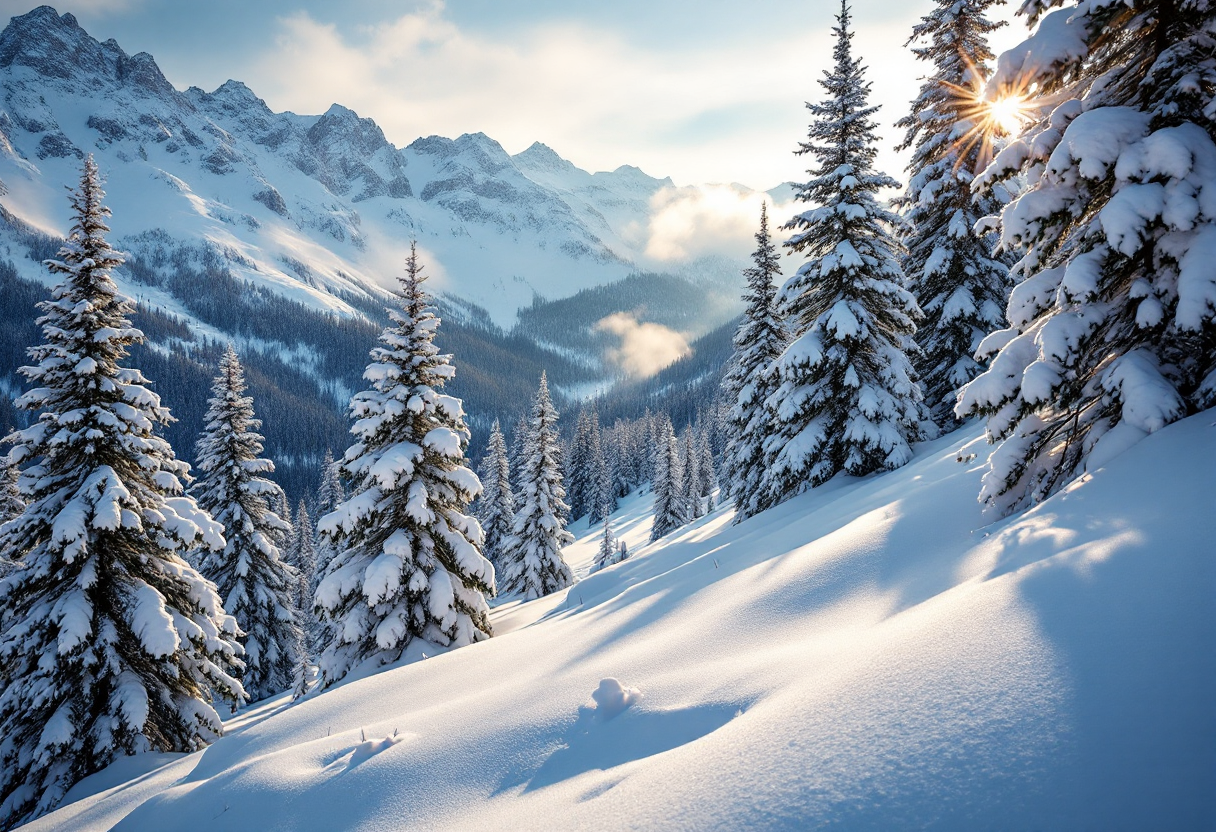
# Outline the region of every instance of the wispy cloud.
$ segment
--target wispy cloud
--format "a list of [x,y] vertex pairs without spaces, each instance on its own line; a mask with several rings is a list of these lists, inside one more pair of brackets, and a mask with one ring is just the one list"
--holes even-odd
[[795,211],[792,203],[775,204],[766,194],[737,186],[709,185],[662,189],[651,198],[651,213],[646,234],[645,256],[662,263],[685,261],[707,255],[737,256],[748,251],[759,224],[760,204],[766,201],[769,205],[770,221],[773,229]]
[[[304,12],[280,19],[274,46],[255,63],[250,84],[275,107],[318,113],[335,100],[377,120],[395,142],[406,142],[419,135],[484,131],[515,152],[540,139],[587,169],[611,169],[623,163],[635,164],[655,175],[671,175],[682,183],[728,179],[766,187],[803,175],[805,164],[790,153],[805,130],[807,115],[800,103],[821,93],[816,80],[830,61],[830,33],[826,24],[793,27],[764,43],[664,50],[630,44],[619,35],[572,23],[543,22],[499,36],[463,30],[449,19],[437,1],[382,25],[349,34]],[[872,73],[877,87],[889,86],[895,77],[909,98],[914,91],[915,63],[900,46],[907,33],[901,24],[867,27],[867,44],[883,44],[882,72]]]
[[596,330],[619,336],[620,344],[608,350],[608,360],[627,376],[634,378],[645,378],[651,376],[690,353],[691,349],[685,336],[660,324],[649,322],[640,322],[633,315],[623,312],[604,317],[596,325]]

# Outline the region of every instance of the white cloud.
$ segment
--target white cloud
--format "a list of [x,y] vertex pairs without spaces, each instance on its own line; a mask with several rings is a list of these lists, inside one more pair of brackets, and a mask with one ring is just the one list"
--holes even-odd
[[645,378],[653,375],[691,352],[687,339],[684,335],[659,324],[650,322],[640,322],[632,315],[622,312],[608,316],[598,321],[594,329],[616,335],[620,338],[620,345],[608,351],[608,360],[629,377]]
[[248,69],[250,86],[274,108],[316,113],[337,101],[375,119],[395,143],[406,143],[418,136],[484,131],[515,153],[540,139],[587,170],[611,169],[628,162],[656,176],[670,175],[684,182],[728,179],[766,186],[801,176],[804,165],[789,152],[807,124],[802,102],[817,93],[818,67],[830,59],[830,34],[826,25],[799,27],[775,42],[695,51],[642,49],[616,35],[572,23],[539,23],[523,31],[497,37],[464,31],[445,17],[443,4],[437,3],[351,37],[303,12],[283,19],[274,46]]
[[761,201],[769,203],[770,228],[777,239],[781,237],[776,227],[795,211],[792,203],[775,204],[766,194],[737,186],[710,185],[660,189],[650,200],[651,214],[648,225],[645,256],[660,262],[685,261],[708,255],[724,255],[736,257],[754,247],[753,236],[758,228]]

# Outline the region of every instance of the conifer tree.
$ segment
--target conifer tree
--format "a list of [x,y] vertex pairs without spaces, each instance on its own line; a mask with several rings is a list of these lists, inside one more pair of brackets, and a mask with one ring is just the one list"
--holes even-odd
[[561,549],[573,541],[573,537],[565,528],[568,516],[558,443],[557,413],[550,400],[546,376],[542,371],[539,388],[535,398],[519,466],[520,490],[512,537],[506,542],[502,581],[504,592],[517,593],[530,600],[552,593],[573,584],[573,573],[562,558]]
[[511,484],[511,473],[505,440],[497,418],[493,423],[486,453],[482,461],[480,474],[483,490],[477,504],[477,516],[484,533],[483,553],[494,565],[497,572],[501,574],[504,564],[505,541],[513,534],[515,502]]
[[[308,640],[314,655],[332,641],[330,624],[318,614],[315,605],[316,591],[321,579],[328,569],[335,555],[335,550],[329,540],[314,532],[316,555],[316,567],[309,576],[310,585],[308,595],[311,614],[311,627]],[[340,476],[340,465],[334,460],[331,450],[327,448],[321,464],[321,477],[316,500],[316,516],[319,522],[345,501],[345,492]]]
[[712,512],[715,507],[713,493],[718,488],[710,434],[710,427],[707,423],[698,433],[697,456],[700,465],[699,484],[699,495],[705,502],[705,513]]
[[297,585],[295,593],[296,606],[299,611],[299,620],[307,631],[311,631],[315,617],[312,600],[313,592],[312,586],[317,570],[317,557],[315,529],[305,502],[302,498],[298,502],[293,530],[290,563],[297,571]]
[[350,405],[356,439],[341,463],[351,482],[351,497],[320,521],[319,533],[337,552],[317,590],[316,603],[334,625],[333,636],[319,660],[322,686],[330,686],[359,665],[392,663],[416,638],[441,647],[458,647],[488,638],[491,632],[485,595],[494,593],[494,567],[481,555],[482,533],[476,520],[464,512],[482,488],[475,474],[467,467],[466,450],[469,437],[461,400],[439,392],[455,374],[450,355],[440,354],[434,342],[440,321],[422,283],[426,280],[413,242],[401,286],[402,309],[389,311],[392,323],[383,333],[364,375],[371,388],[355,395]]
[[300,632],[295,603],[299,574],[285,561],[277,543],[291,530],[272,508],[284,501],[282,489],[266,477],[275,470],[271,460],[258,457],[264,448],[259,426],[237,354],[230,344],[221,359],[219,371],[213,384],[204,430],[197,443],[198,465],[202,473],[194,489],[199,505],[224,527],[227,546],[202,558],[201,571],[216,584],[225,607],[244,632],[245,670],[242,681],[251,700],[256,701],[286,690],[291,684]]
[[599,548],[591,571],[599,571],[615,563],[619,553],[616,541],[612,533],[610,516],[609,512],[603,511],[603,532],[601,536]]
[[526,451],[530,429],[527,415],[521,415],[517,421],[513,432],[509,463],[512,480],[512,492],[515,498],[515,502],[518,507],[522,490],[521,471],[527,455]]
[[289,503],[285,492],[279,487],[277,500],[273,505],[274,513],[282,523],[278,531],[275,541],[281,553],[286,553],[294,538],[294,525]]
[[905,222],[903,267],[908,287],[925,315],[915,335],[919,350],[913,360],[932,420],[945,429],[952,428],[958,390],[983,369],[973,356],[982,339],[1000,326],[1009,290],[1009,263],[992,254],[996,237],[974,230],[982,218],[998,213],[1002,204],[988,191],[974,196],[971,186],[975,176],[990,157],[995,126],[980,98],[992,55],[986,37],[1003,24],[986,20],[986,11],[1005,0],[936,0],[936,8],[915,26],[909,43],[923,44],[913,49],[918,59],[932,63],[935,71],[925,80],[909,114],[896,124],[907,132],[899,150],[913,149],[907,190],[896,203],[903,209]]
[[587,493],[589,525],[599,523],[607,513],[615,511],[617,507],[616,497],[612,489],[612,479],[605,450],[602,433],[597,412],[590,411],[587,462],[589,470]]
[[766,442],[766,475],[757,508],[764,509],[841,473],[860,475],[901,466],[911,458],[910,442],[921,437],[923,414],[921,396],[908,355],[919,311],[912,296],[902,287],[903,277],[897,260],[901,248],[889,230],[899,221],[876,199],[878,190],[899,184],[873,168],[877,141],[873,116],[878,108],[866,105],[871,85],[864,81],[861,59],[853,56],[848,4],[843,1],[835,32],[834,67],[820,82],[829,95],[821,104],[807,104],[815,119],[799,152],[813,154],[817,163],[796,198],[817,206],[793,218],[786,226],[795,232],[784,245],[808,258],[782,289],[779,299],[793,339],[776,363],[779,385],[766,404],[776,428]]
[[60,278],[39,319],[45,342],[30,349],[33,366],[21,368],[33,387],[17,403],[38,417],[33,425],[10,435],[12,463],[25,466],[19,485],[27,509],[0,532],[0,550],[12,552],[20,564],[0,585],[0,825],[6,830],[53,809],[74,783],[125,755],[150,751],[189,752],[203,747],[222,733],[221,719],[209,703],[214,696],[237,702],[244,692],[230,671],[240,666],[236,621],[225,613],[215,589],[182,558],[193,547],[223,548],[222,528],[182,492],[189,470],[159,433],[172,418],[138,369],[121,366],[130,346],[144,339],[129,319],[134,304],[119,296],[110,272],[123,262],[105,239],[107,216],[98,169],[90,155],[71,201],[73,221],[67,242],[46,266]]
[[686,426],[681,438],[681,467],[682,471],[681,490],[685,505],[685,515],[689,521],[700,518],[704,513],[701,496],[700,467],[700,460],[693,425]]
[[776,427],[764,404],[777,385],[777,375],[772,369],[787,343],[788,337],[777,307],[775,281],[782,273],[768,226],[767,203],[761,203],[760,230],[756,233],[757,249],[752,255],[753,265],[743,271],[748,286],[743,298],[746,305],[742,320],[734,336],[732,357],[729,369],[723,380],[723,391],[730,408],[726,423],[725,469],[728,473],[727,488],[737,506],[736,523],[757,511],[754,501],[759,492],[765,469],[765,441]]
[[1040,119],[999,154],[978,182],[983,187],[1021,173],[1030,186],[1000,214],[1001,244],[1023,254],[1012,271],[1020,281],[1008,304],[1008,327],[987,337],[978,351],[992,357],[988,369],[963,389],[956,413],[987,415],[989,439],[999,444],[991,455],[979,498],[993,511],[1004,514],[1046,498],[1082,472],[1173,421],[1216,403],[1216,206],[1216,61],[1212,60],[1216,7],[1210,0],[1148,0],[1132,3],[1063,4],[1052,0],[1032,0],[1021,7],[1039,27],[1027,42],[1003,55],[988,88],[992,95],[1035,95],[1027,104],[1039,108]]
[[592,466],[593,451],[592,446],[593,439],[590,413],[585,409],[579,413],[566,464],[564,481],[569,499],[571,520],[576,520],[588,514],[594,501],[594,492],[598,486]]
[[670,420],[662,413],[656,422],[656,438],[654,458],[653,503],[653,519],[651,542],[659,539],[687,522],[686,504],[681,489],[683,475],[678,444]]

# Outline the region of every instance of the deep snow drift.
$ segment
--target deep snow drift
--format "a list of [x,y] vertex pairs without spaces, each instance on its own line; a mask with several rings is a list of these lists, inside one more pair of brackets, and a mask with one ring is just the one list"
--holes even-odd
[[[229,735],[198,755],[126,761],[78,786],[76,795],[107,788],[30,825],[31,830],[121,830],[540,829],[1212,829],[1216,822],[1216,410],[1166,427],[1029,513],[986,525],[976,500],[986,447],[976,426],[919,447],[913,463],[888,475],[834,482],[735,527],[724,509],[648,547],[648,496],[628,500],[615,520],[634,556],[575,584],[565,595],[497,607],[495,639],[409,663],[289,706],[283,697],[247,710],[229,724]],[[579,525],[580,539],[566,551],[578,575],[586,575],[601,529]]]

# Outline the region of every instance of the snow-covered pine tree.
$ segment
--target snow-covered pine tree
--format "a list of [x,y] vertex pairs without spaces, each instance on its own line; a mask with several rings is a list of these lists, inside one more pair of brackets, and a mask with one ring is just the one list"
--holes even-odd
[[317,569],[317,557],[315,528],[307,509],[306,502],[301,498],[298,503],[293,528],[290,563],[297,571],[296,605],[299,612],[299,620],[306,630],[310,630],[315,616],[312,599],[313,594],[312,585]]
[[291,684],[300,632],[295,603],[299,574],[284,560],[277,543],[290,529],[272,508],[282,502],[282,489],[266,477],[275,467],[269,459],[258,457],[264,447],[251,397],[247,396],[244,373],[234,348],[230,344],[221,358],[197,448],[198,468],[203,472],[193,489],[199,505],[223,526],[227,544],[223,550],[209,553],[200,561],[200,571],[215,583],[226,608],[244,632],[245,668],[241,682],[253,702],[286,690]]
[[743,271],[747,284],[743,317],[733,339],[733,353],[729,369],[723,380],[723,392],[731,407],[726,420],[726,440],[724,468],[729,474],[726,489],[736,502],[736,523],[757,511],[753,500],[759,493],[765,470],[764,443],[775,427],[764,405],[778,383],[776,373],[770,371],[789,340],[777,307],[775,279],[782,275],[778,258],[769,230],[766,203],[762,202],[759,229],[755,236],[757,248],[752,256],[753,265]]
[[314,674],[314,665],[306,644],[302,639],[297,657],[296,663],[293,669],[292,700],[296,701],[306,696],[311,687]]
[[282,523],[275,541],[281,553],[285,553],[292,544],[294,536],[294,525],[289,503],[285,492],[279,488],[277,501],[272,505],[274,512]]
[[612,478],[605,449],[597,411],[591,411],[589,422],[588,466],[590,470],[588,486],[588,510],[589,526],[598,523],[604,518],[605,514],[616,510],[617,502],[612,487]]
[[651,541],[655,541],[688,522],[687,507],[681,489],[683,478],[678,442],[669,418],[661,413],[656,421],[656,443],[654,448],[653,517]]
[[[314,571],[308,576],[310,584],[308,593],[311,625],[308,641],[314,656],[333,640],[330,625],[320,616],[315,606],[316,590],[335,555],[335,550],[330,541],[314,533],[316,564]],[[340,466],[333,458],[331,450],[327,448],[321,464],[321,478],[316,497],[316,517],[321,518],[332,512],[345,501],[345,492],[340,476]]]
[[991,157],[994,124],[980,98],[992,55],[987,42],[988,34],[1005,24],[989,22],[984,13],[1005,0],[936,0],[936,8],[915,26],[909,42],[923,44],[912,50],[920,60],[930,62],[936,70],[924,82],[909,114],[896,123],[907,132],[899,150],[913,149],[906,192],[894,203],[903,209],[905,224],[902,238],[906,251],[902,261],[906,284],[925,315],[915,335],[919,350],[913,361],[932,420],[945,430],[953,429],[957,391],[983,369],[973,356],[982,339],[1000,326],[1009,290],[1009,258],[992,254],[996,236],[974,230],[983,218],[998,213],[1002,203],[990,192],[972,194],[971,181]]
[[579,414],[566,463],[564,481],[566,488],[571,519],[576,520],[588,514],[594,502],[595,492],[598,487],[592,467],[593,450],[592,445],[593,439],[590,413],[585,408]]
[[785,245],[808,259],[784,285],[779,300],[793,340],[775,364],[780,384],[765,404],[776,425],[766,441],[766,475],[756,509],[768,508],[841,472],[858,475],[900,467],[911,458],[910,443],[921,437],[925,415],[909,356],[919,311],[913,298],[904,288],[898,257],[901,248],[890,231],[899,221],[877,201],[878,190],[899,185],[894,179],[873,169],[877,140],[872,116],[878,108],[866,106],[871,84],[864,81],[861,59],[853,57],[849,7],[843,1],[836,28],[835,66],[820,82],[829,95],[821,104],[807,104],[815,118],[799,153],[812,153],[818,164],[809,171],[815,178],[801,188],[796,198],[817,206],[795,217],[785,226],[795,232]]
[[319,533],[337,552],[317,590],[316,603],[334,625],[333,639],[319,658],[322,685],[331,686],[359,665],[380,665],[397,660],[416,638],[440,647],[458,647],[488,638],[491,632],[485,595],[494,593],[494,567],[481,555],[482,531],[476,520],[464,512],[482,488],[475,474],[467,467],[466,450],[469,437],[461,400],[439,392],[455,373],[450,355],[440,354],[434,343],[440,320],[422,282],[426,279],[413,242],[401,281],[401,310],[390,310],[391,324],[383,333],[363,377],[372,385],[352,398],[355,442],[346,453],[341,467],[350,476],[352,496],[319,521]]
[[681,489],[685,504],[685,513],[689,521],[699,518],[704,515],[704,505],[701,496],[701,469],[695,433],[693,425],[686,426],[681,438],[681,466],[682,472]]
[[712,450],[711,431],[708,420],[697,433],[697,456],[700,467],[699,480],[700,496],[705,502],[705,512],[712,512],[715,507],[713,494],[718,487]]
[[600,545],[591,570],[593,572],[599,571],[615,563],[619,553],[615,538],[612,534],[610,512],[603,510],[603,532],[600,539]]
[[561,549],[573,541],[573,537],[565,528],[568,516],[558,443],[557,412],[551,403],[546,376],[542,373],[519,463],[520,490],[512,537],[506,542],[502,578],[503,592],[521,594],[526,599],[535,599],[573,584],[573,573],[562,558]]
[[526,451],[530,429],[527,415],[521,415],[517,421],[513,431],[509,459],[509,465],[511,474],[512,490],[517,507],[522,491],[521,470],[527,455]]
[[480,475],[483,490],[477,502],[477,516],[483,530],[484,537],[483,554],[494,565],[497,572],[501,573],[503,566],[504,543],[513,533],[515,502],[511,484],[511,472],[505,440],[498,419],[493,422],[486,452],[482,460]]
[[225,613],[216,590],[182,558],[194,546],[223,548],[222,528],[182,492],[189,470],[159,433],[172,418],[139,370],[120,366],[131,345],[144,339],[129,319],[134,305],[119,296],[110,272],[123,261],[105,240],[107,215],[98,169],[90,155],[71,201],[74,217],[67,242],[47,267],[62,280],[40,307],[44,343],[29,349],[34,365],[20,370],[34,385],[16,403],[37,415],[36,423],[9,436],[12,462],[25,465],[18,485],[28,507],[0,533],[0,550],[14,553],[21,563],[0,585],[0,826],[9,829],[53,809],[76,781],[109,765],[118,756],[150,751],[185,752],[200,749],[222,733],[221,719],[208,702],[216,697],[239,702],[244,692],[230,671],[240,666],[236,621]]
[[1130,3],[1065,4],[1051,0],[1034,0],[1021,6],[1038,28],[1028,41],[1002,55],[988,89],[995,95],[1035,93],[1043,117],[999,154],[977,183],[983,187],[1021,172],[1030,186],[1000,214],[1001,244],[1024,254],[1012,271],[1022,280],[1010,297],[1007,328],[991,334],[980,347],[981,354],[993,356],[987,370],[963,389],[956,413],[987,415],[989,438],[999,444],[991,455],[979,498],[992,510],[1005,514],[1048,497],[1090,466],[1099,465],[1143,436],[1216,402],[1216,116],[1215,4],[1209,0],[1160,0]]

